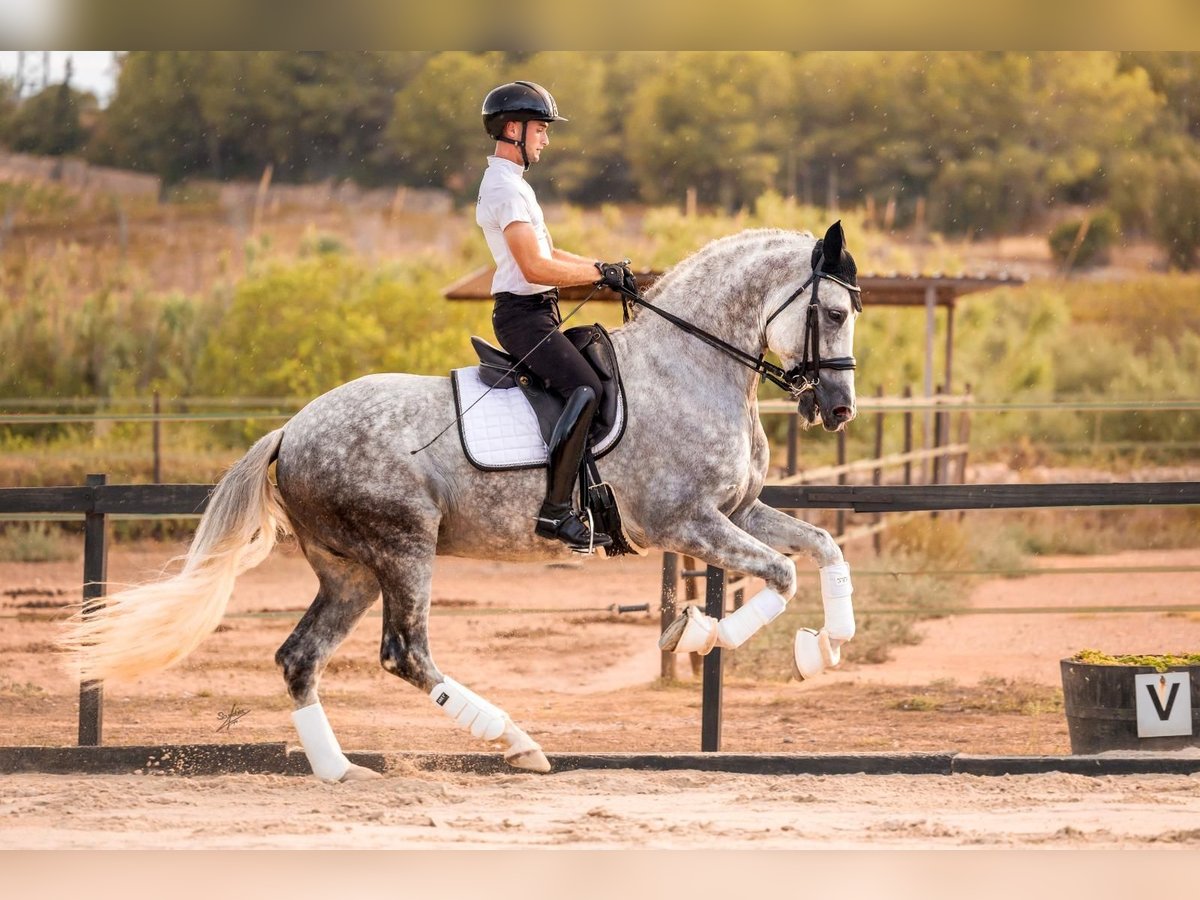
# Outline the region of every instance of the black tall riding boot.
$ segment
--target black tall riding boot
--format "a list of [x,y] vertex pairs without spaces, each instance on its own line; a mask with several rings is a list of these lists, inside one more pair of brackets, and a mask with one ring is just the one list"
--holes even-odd
[[573,391],[551,435],[547,473],[547,494],[538,515],[535,530],[539,536],[562,541],[573,549],[586,550],[589,546],[606,547],[612,543],[609,535],[597,532],[593,534],[571,505],[573,488],[577,480],[581,461],[585,451],[590,426],[598,404],[598,399],[592,389],[581,385]]

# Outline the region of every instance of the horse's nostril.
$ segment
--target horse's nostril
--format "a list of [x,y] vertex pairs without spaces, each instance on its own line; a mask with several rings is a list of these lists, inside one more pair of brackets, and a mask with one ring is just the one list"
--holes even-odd
[[854,416],[854,412],[852,408],[847,406],[838,406],[834,408],[833,413],[836,419],[840,421],[850,421]]

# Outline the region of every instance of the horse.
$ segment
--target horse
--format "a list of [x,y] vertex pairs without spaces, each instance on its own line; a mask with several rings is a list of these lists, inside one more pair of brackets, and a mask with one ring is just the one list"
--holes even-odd
[[[436,555],[511,560],[555,560],[572,555],[563,544],[534,536],[533,523],[545,480],[539,469],[499,472],[475,469],[451,433],[425,446],[455,410],[449,378],[393,373],[365,375],[313,399],[281,427],[260,438],[218,481],[178,574],[111,594],[103,609],[76,613],[62,641],[80,678],[89,681],[135,677],[179,662],[219,625],[238,575],[265,559],[279,536],[291,532],[320,583],[312,603],[274,656],[295,709],[291,716],[315,776],[334,783],[378,776],[345,758],[320,703],[317,684],[337,648],[382,594],[381,666],[427,695],[474,738],[502,744],[504,760],[520,770],[549,772],[546,754],[503,710],[439,670],[427,641],[431,579]],[[855,417],[853,334],[861,302],[840,222],[817,241],[811,233],[756,228],[715,240],[671,268],[633,306],[633,317],[610,335],[623,375],[627,421],[623,437],[600,463],[620,506],[624,537],[639,553],[658,547],[764,580],[765,588],[727,617],[713,620],[692,606],[664,631],[659,644],[673,651],[707,653],[715,646],[735,648],[781,613],[798,586],[793,554],[806,556],[820,568],[826,626],[797,632],[793,660],[798,674],[808,678],[840,660],[840,646],[854,635],[849,568],[830,533],[758,501],[769,463],[768,441],[758,417],[757,387],[767,377],[791,391],[805,424],[838,431]],[[767,349],[778,355],[782,367],[765,362]]]

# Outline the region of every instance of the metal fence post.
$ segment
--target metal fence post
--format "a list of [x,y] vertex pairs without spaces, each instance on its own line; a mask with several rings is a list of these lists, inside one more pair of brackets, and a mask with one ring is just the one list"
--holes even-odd
[[[703,659],[701,752],[715,752],[720,751],[722,707],[722,671],[723,655],[720,647],[714,647]],[[711,565],[707,568],[706,591],[706,614],[716,619],[722,618],[724,614],[725,588],[725,574],[723,569]]]
[[[107,540],[108,528],[105,514],[95,512],[95,489],[106,484],[107,479],[105,474],[88,474],[86,484],[93,492],[90,508],[85,514],[85,537],[83,583],[83,613],[85,617],[102,608],[105,589],[107,561]],[[78,741],[80,746],[99,746],[102,742],[103,716],[103,683],[99,681],[83,681],[80,686]]]

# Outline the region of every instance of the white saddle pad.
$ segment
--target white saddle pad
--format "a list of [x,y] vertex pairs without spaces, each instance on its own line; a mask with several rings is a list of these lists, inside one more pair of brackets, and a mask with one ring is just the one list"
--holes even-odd
[[[459,419],[459,434],[468,460],[478,468],[486,470],[520,469],[543,467],[548,463],[547,446],[541,435],[536,415],[520,388],[490,389],[480,379],[478,366],[452,370],[451,377]],[[591,448],[597,459],[616,445],[624,430],[625,409],[623,393],[619,392],[616,420],[611,430]]]

